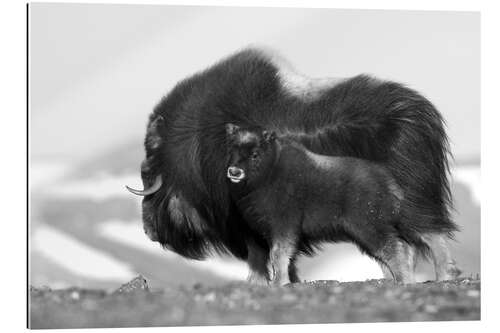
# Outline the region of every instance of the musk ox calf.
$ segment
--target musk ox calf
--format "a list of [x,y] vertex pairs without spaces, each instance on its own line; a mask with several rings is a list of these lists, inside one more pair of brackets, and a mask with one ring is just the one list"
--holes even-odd
[[[276,284],[290,283],[289,264],[294,261],[301,250],[322,242],[348,241],[354,243],[365,253],[379,262],[387,278],[392,278],[397,282],[414,283],[414,269],[417,254],[427,255],[432,248],[423,239],[448,236],[434,233],[408,214],[404,192],[383,164],[356,158],[319,155],[308,150],[301,144],[291,140],[276,138],[276,133],[257,129],[244,129],[232,124],[227,124],[229,164],[226,175],[232,183],[230,190],[236,205],[251,228],[265,239],[270,250],[266,263],[268,267],[269,280]],[[437,274],[448,274],[450,268],[437,263]]]
[[[398,83],[380,80],[366,75],[343,79],[312,79],[298,74],[281,58],[274,54],[257,49],[245,49],[230,56],[214,65],[179,82],[157,105],[149,118],[145,140],[145,158],[140,166],[144,190],[132,190],[134,194],[143,195],[142,214],[145,232],[153,240],[185,257],[201,260],[212,253],[228,253],[248,262],[250,270],[250,281],[260,282],[268,280],[267,268],[263,263],[269,252],[268,244],[261,234],[254,231],[230,195],[226,160],[226,124],[232,123],[242,127],[257,127],[271,130],[291,141],[297,142],[315,154],[361,158],[378,163],[388,170],[404,194],[407,218],[418,222],[419,227],[431,234],[451,234],[458,229],[449,216],[451,201],[448,179],[448,145],[441,115],[428,100],[415,91]],[[435,241],[443,247],[436,260],[445,262],[451,266],[445,243],[439,239]],[[312,254],[315,249],[304,242],[300,252]],[[289,270],[292,280],[297,280],[293,261]],[[451,276],[443,271],[436,278],[441,279]]]

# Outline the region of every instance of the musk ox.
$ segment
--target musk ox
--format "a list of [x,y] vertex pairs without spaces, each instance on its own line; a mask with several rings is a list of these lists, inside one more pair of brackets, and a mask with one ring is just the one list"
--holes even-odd
[[[144,190],[131,190],[134,194],[143,195],[142,214],[145,232],[153,240],[185,257],[201,260],[211,253],[228,253],[247,262],[250,268],[249,281],[266,284],[269,278],[266,264],[270,249],[265,239],[252,229],[230,194],[229,187],[230,182],[226,175],[226,124],[231,123],[243,127],[266,128],[289,140],[299,143],[314,154],[362,158],[384,165],[404,194],[407,218],[418,222],[419,230],[427,230],[430,243],[435,244],[434,260],[438,268],[437,279],[452,278],[455,267],[443,238],[435,235],[451,234],[458,229],[449,216],[451,198],[448,180],[448,143],[441,115],[429,101],[415,91],[398,83],[380,80],[366,75],[361,75],[346,79],[309,79],[294,72],[283,59],[259,49],[246,49],[232,55],[209,68],[178,83],[156,106],[149,118],[145,140],[146,156],[140,167]],[[292,259],[289,268],[290,281],[298,281],[295,263]],[[312,254],[315,249],[304,244],[301,253]]]
[[430,247],[423,238],[434,232],[409,215],[404,193],[384,164],[352,157],[330,156],[315,154],[296,141],[277,137],[274,132],[255,128],[242,128],[228,123],[228,161],[227,177],[231,180],[230,193],[238,209],[251,228],[266,240],[270,250],[267,262],[270,281],[276,284],[290,283],[289,263],[294,262],[297,255],[322,242],[348,241],[354,243],[365,253],[377,261],[381,266],[386,278],[393,278],[396,282],[413,283],[416,254],[428,255]]

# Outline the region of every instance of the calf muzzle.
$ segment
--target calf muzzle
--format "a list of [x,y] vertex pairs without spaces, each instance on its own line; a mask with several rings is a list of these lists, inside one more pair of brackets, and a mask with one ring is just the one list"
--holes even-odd
[[227,176],[230,180],[230,181],[234,183],[238,183],[244,179],[245,177],[245,173],[243,169],[234,166],[230,166],[227,170]]

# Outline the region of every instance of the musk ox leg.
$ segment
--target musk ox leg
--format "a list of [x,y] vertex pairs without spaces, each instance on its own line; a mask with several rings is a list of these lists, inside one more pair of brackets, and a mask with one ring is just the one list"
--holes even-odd
[[248,255],[247,261],[249,268],[249,274],[247,279],[249,283],[260,285],[268,285],[269,282],[267,266],[269,252],[265,249],[258,245],[253,241],[249,240],[251,241],[247,241]]
[[436,280],[440,281],[443,280],[452,280],[456,278],[461,274],[461,270],[456,266],[456,262],[452,257],[450,251],[448,247],[447,241],[445,236],[440,234],[434,234],[430,235],[426,235],[424,238],[427,243],[430,247],[432,251],[432,258],[434,266],[436,276]]
[[379,260],[385,278],[393,279],[397,283],[415,283],[414,271],[416,264],[416,257],[414,248],[398,239],[392,239],[381,250],[376,253],[376,256]]
[[270,252],[269,259],[269,270],[270,280],[272,284],[279,285],[284,285],[292,282],[289,275],[289,266],[292,261],[294,256],[296,252],[296,248],[295,241],[291,238],[281,237],[273,242]]

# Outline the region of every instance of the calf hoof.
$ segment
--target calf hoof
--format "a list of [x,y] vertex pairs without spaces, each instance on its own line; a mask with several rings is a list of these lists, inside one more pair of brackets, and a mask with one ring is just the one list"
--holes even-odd
[[395,284],[401,285],[412,284],[416,283],[417,282],[413,279],[397,279],[393,280]]
[[266,277],[259,274],[258,274],[253,273],[248,276],[247,280],[250,284],[262,286],[268,286],[269,284],[269,282],[267,278]]

